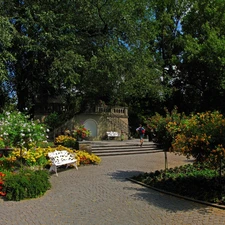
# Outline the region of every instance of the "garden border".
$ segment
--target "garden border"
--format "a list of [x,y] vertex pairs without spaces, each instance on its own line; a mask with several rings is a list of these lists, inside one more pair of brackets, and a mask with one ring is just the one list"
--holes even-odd
[[165,191],[161,189],[156,188],[149,185],[143,183],[139,181],[137,181],[131,178],[125,178],[130,181],[138,184],[151,189],[162,193],[176,197],[190,201],[213,207],[225,210],[225,205],[223,206],[224,205],[220,205],[213,203],[211,203],[199,200],[184,196],[179,195],[171,192]]

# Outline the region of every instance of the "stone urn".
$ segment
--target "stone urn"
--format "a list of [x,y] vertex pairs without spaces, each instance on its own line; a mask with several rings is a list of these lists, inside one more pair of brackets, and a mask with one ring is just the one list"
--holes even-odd
[[92,152],[92,146],[90,144],[80,143],[79,144],[79,150],[84,151],[85,151],[91,154]]

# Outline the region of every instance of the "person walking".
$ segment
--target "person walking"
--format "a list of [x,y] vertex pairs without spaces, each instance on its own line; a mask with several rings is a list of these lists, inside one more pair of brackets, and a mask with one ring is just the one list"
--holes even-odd
[[144,128],[141,123],[138,128],[137,127],[136,131],[139,135],[140,141],[140,147],[142,147],[144,140],[145,129]]

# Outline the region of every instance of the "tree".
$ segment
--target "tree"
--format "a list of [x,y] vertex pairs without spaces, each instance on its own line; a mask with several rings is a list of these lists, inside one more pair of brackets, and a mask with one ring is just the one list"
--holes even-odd
[[151,10],[147,6],[147,1],[136,2],[132,0],[122,1],[104,1],[72,0],[65,2],[39,0],[15,1],[6,1],[2,3],[4,15],[8,17],[16,32],[13,37],[12,47],[8,49],[17,61],[11,61],[7,68],[12,86],[17,95],[18,101],[18,107],[21,111],[28,107],[32,113],[36,98],[44,104],[48,96],[57,95],[65,95],[68,102],[73,103],[76,97],[78,104],[96,103],[100,98],[110,104],[122,103],[131,97],[139,95],[138,86],[145,86],[147,80],[153,83],[143,88],[141,96],[154,92],[154,85],[158,85],[158,75],[152,67],[151,63],[156,63],[153,56],[147,50],[148,46],[147,42],[154,40],[154,25],[151,18]]
[[8,81],[8,73],[7,66],[9,62],[9,61],[13,61],[14,59],[12,55],[8,50],[7,52],[7,48],[11,46],[12,39],[14,31],[13,28],[6,17],[0,16],[0,100],[0,108],[4,107],[7,102],[9,101],[8,92],[11,91]]
[[4,8],[4,13],[9,19],[16,32],[13,36],[12,44],[8,49],[16,60],[10,62],[7,66],[7,71],[10,71],[9,76],[13,88],[17,95],[18,105],[18,110],[23,111],[26,107],[29,108],[31,113],[35,102],[36,98],[42,100],[51,95],[61,94],[66,88],[71,88],[72,84],[76,83],[78,76],[75,70],[75,66],[79,66],[84,58],[71,49],[77,41],[76,35],[75,35],[69,30],[73,29],[67,21],[72,19],[63,13],[69,10],[69,4],[56,5],[56,1],[51,2],[39,1],[31,1],[5,1],[1,4]]
[[185,47],[184,55],[183,56],[184,72],[181,77],[185,84],[186,88],[186,97],[190,96],[196,104],[196,110],[200,111],[218,109],[225,109],[220,105],[221,101],[224,97],[224,77],[225,73],[224,66],[225,60],[224,56],[225,50],[225,41],[224,36],[225,32],[224,25],[225,21],[224,17],[225,15],[223,10],[225,6],[222,1],[215,0],[213,1],[206,1],[196,2],[193,6],[190,12],[186,17],[183,24]]
[[176,104],[180,110],[187,112],[213,110],[215,109],[224,111],[224,107],[220,104],[224,96],[224,50],[225,52],[224,43],[225,39],[224,38],[224,3],[219,0],[210,1],[206,0],[204,1],[189,1],[189,7],[181,21],[182,31],[180,41],[182,49],[180,49],[179,60],[176,64],[175,76],[171,83],[174,89],[173,95],[168,104]]

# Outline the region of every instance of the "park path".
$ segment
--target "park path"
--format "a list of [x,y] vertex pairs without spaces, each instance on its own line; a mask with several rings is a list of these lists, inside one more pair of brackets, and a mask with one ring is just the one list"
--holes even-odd
[[[76,225],[177,225],[220,225],[225,224],[225,211],[221,209],[211,207],[157,192],[125,179],[141,172],[148,172],[164,168],[164,152],[147,154],[107,157],[103,157],[100,165],[95,165],[81,166],[78,171],[74,169],[61,170],[58,177],[51,175],[52,188],[42,197],[37,199],[25,200],[18,202],[13,202],[0,200],[0,209],[1,213],[0,222],[1,225],[34,225]],[[169,167],[178,166],[190,162],[183,157],[168,153],[168,160]]]

